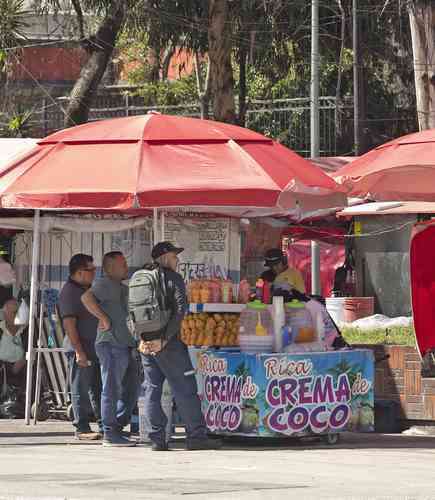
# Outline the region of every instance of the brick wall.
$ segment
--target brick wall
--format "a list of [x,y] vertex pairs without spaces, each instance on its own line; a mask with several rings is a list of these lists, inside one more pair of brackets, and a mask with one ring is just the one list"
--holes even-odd
[[375,398],[393,400],[400,404],[401,412],[400,418],[410,420],[435,420],[435,378],[422,378],[420,356],[415,348],[402,346],[372,345],[360,347],[373,349],[376,359],[389,354],[389,359],[376,364],[375,377]]

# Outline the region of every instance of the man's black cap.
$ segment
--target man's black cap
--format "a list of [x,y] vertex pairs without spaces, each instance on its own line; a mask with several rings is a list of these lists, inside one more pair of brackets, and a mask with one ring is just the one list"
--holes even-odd
[[281,262],[284,257],[283,251],[278,248],[274,248],[268,250],[265,255],[265,264],[264,262],[265,267],[270,267],[280,262]]
[[176,254],[179,254],[184,251],[184,248],[175,247],[171,242],[164,241],[166,242],[160,242],[154,246],[152,250],[151,255],[154,260],[168,253],[172,252]]

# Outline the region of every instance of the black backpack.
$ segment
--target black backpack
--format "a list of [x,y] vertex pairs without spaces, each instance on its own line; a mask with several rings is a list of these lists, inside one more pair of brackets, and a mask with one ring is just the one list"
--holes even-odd
[[168,306],[166,282],[164,271],[158,266],[151,265],[139,270],[134,273],[129,282],[129,297],[128,304],[130,320],[132,332],[137,339],[152,340],[163,337],[164,330],[169,320],[171,314],[171,310]]

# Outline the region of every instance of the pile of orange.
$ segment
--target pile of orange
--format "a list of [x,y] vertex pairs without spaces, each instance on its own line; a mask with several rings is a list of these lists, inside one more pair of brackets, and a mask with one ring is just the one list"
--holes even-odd
[[190,314],[185,317],[182,324],[181,337],[184,343],[191,346],[218,346],[227,347],[239,345],[239,314],[234,314],[200,313],[198,314]]

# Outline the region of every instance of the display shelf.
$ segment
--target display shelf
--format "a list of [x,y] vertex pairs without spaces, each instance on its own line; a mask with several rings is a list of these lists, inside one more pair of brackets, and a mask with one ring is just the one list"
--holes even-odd
[[189,306],[189,313],[201,313],[205,312],[216,313],[240,313],[246,308],[246,304],[236,304],[230,303],[232,304],[220,303],[210,303],[202,304],[191,303]]

